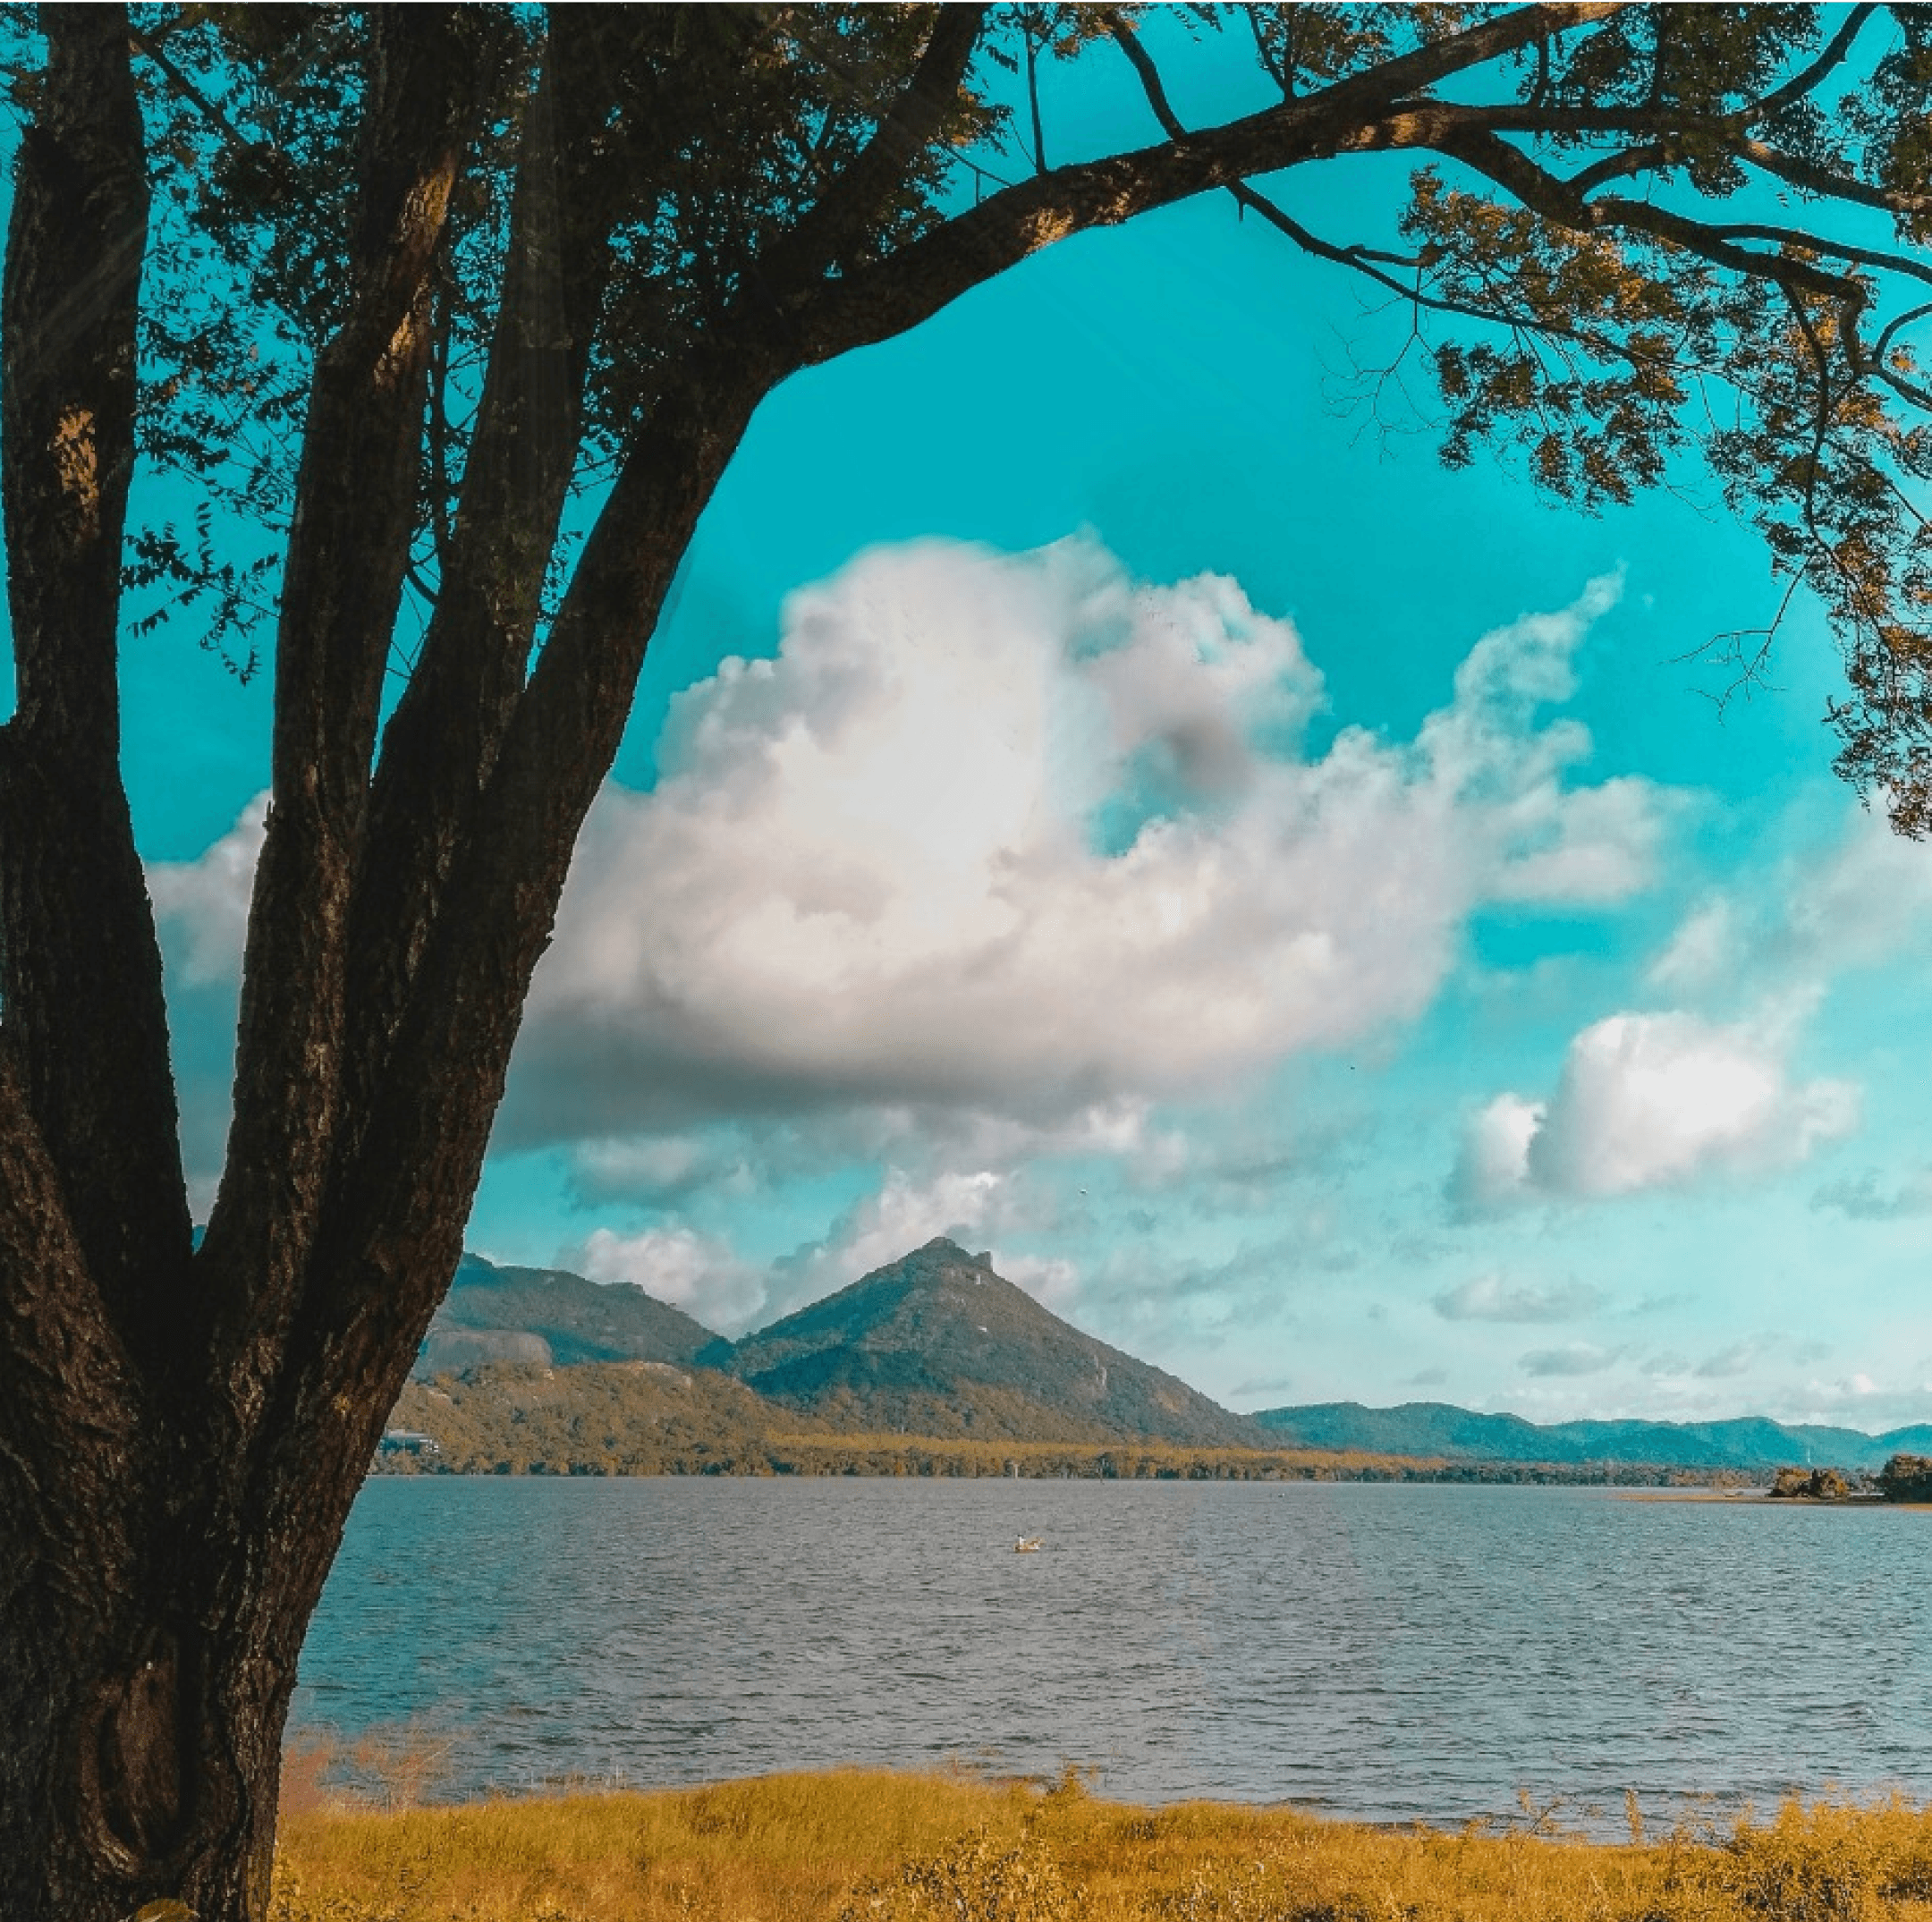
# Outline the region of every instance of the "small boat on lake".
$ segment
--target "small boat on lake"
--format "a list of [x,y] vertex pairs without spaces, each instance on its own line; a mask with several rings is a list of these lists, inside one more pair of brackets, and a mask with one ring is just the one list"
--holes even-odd
[[1014,1553],[1022,1554],[1038,1552],[1042,1545],[1042,1537],[1021,1537],[1015,1540]]

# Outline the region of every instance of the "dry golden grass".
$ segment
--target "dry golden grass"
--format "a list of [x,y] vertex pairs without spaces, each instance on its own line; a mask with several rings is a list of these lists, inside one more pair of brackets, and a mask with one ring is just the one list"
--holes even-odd
[[1932,1922],[1932,1817],[1908,1806],[1791,1808],[1723,1837],[1592,1844],[1530,1831],[1377,1831],[1272,1810],[1201,1803],[1150,1811],[1103,1801],[1070,1779],[1049,1791],[971,1778],[847,1771],[768,1777],[682,1791],[510,1800],[385,1810],[316,1802],[313,1778],[284,1816],[274,1922]]

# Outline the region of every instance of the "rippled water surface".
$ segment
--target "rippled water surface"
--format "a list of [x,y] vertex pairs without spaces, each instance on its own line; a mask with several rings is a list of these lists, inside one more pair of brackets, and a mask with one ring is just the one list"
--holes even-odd
[[[294,1721],[350,1733],[411,1720],[454,1736],[458,1789],[527,1785],[573,1772],[654,1785],[846,1762],[918,1767],[953,1759],[1023,1774],[1097,1766],[1101,1792],[1139,1801],[1196,1797],[1292,1801],[1355,1817],[1444,1822],[1516,1812],[1519,1788],[1620,1828],[1626,1788],[1658,1819],[1707,1794],[1721,1810],[1794,1789],[1932,1794],[1932,1514],[1622,1498],[1592,1489],[1016,1481],[372,1479],[360,1499],[304,1655]],[[1040,1554],[1014,1554],[1018,1536],[1041,1536]]]

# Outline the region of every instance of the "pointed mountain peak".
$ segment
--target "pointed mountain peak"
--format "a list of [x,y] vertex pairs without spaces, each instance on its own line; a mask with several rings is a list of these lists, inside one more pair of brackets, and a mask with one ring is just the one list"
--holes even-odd
[[852,1428],[1039,1440],[1157,1438],[1197,1444],[1258,1446],[1258,1431],[1176,1379],[1070,1325],[993,1269],[990,1255],[971,1253],[942,1235],[737,1343],[733,1371],[763,1395]]

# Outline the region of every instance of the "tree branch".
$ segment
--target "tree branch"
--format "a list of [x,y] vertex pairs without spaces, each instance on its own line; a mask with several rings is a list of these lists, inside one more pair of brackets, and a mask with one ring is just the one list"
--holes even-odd
[[770,249],[755,268],[758,284],[783,289],[809,283],[842,262],[870,225],[911,163],[924,152],[955,103],[988,8],[982,4],[949,4],[939,7],[934,28],[910,80],[866,145],[783,240]]
[[[1477,110],[1410,99],[1413,89],[1514,49],[1541,34],[1563,32],[1605,16],[1613,6],[1520,7],[1322,90],[1210,130],[1178,135],[1159,145],[1061,168],[1004,189],[877,265],[793,297],[784,317],[787,338],[798,342],[803,364],[815,364],[915,326],[973,286],[1069,233],[1120,223],[1157,207],[1339,152],[1432,144],[1436,136],[1465,127]],[[1620,115],[1619,127],[1637,126],[1638,116]]]
[[55,9],[45,22],[50,49],[42,104],[21,145],[0,310],[0,452],[18,703],[0,742],[0,999],[28,1112],[65,1187],[73,1230],[93,1278],[144,1371],[163,1372],[177,1354],[189,1232],[157,940],[119,766],[117,646],[121,555],[132,458],[137,304],[148,211],[144,145],[122,8]]
[[244,153],[255,150],[257,143],[242,134],[219,104],[211,98],[181,67],[167,52],[160,35],[146,33],[131,22],[130,38],[132,45],[160,72],[171,89],[188,102],[232,149]]
[[1734,149],[1740,157],[1809,193],[1902,216],[1922,216],[1932,212],[1932,195],[1908,193],[1873,185],[1802,159],[1762,141],[1739,141]]
[[276,653],[272,804],[252,899],[243,976],[234,1107],[226,1166],[200,1257],[233,1340],[273,1349],[312,1237],[338,1116],[348,900],[360,853],[378,702],[416,511],[422,448],[431,280],[472,106],[469,103],[460,9],[378,10],[370,47],[349,317],[316,364],[286,564]]
[[1655,236],[1730,270],[1834,300],[1863,299],[1855,283],[1784,255],[1769,255],[1731,245],[1721,230],[1651,204],[1615,197],[1584,202],[1563,182],[1485,129],[1480,114],[1418,114],[1419,139],[1402,143],[1426,145],[1468,165],[1506,190],[1525,207],[1574,232],[1639,231]]
[[556,8],[542,78],[527,110],[498,320],[464,479],[462,509],[416,670],[386,730],[352,925],[346,1059],[351,1112],[365,1110],[407,1003],[453,859],[486,784],[524,682],[551,555],[579,448],[585,378],[609,266],[609,233],[617,210],[598,145],[610,105],[611,73],[590,9]]
[[1744,239],[1767,241],[1791,250],[1809,252],[1932,284],[1932,262],[1921,261],[1896,250],[1868,248],[1803,230],[1758,223],[1707,224],[1705,231],[1724,240]]
[[1828,74],[1844,63],[1863,27],[1878,8],[1870,0],[1851,6],[1842,25],[1811,64],[1734,116],[1741,124],[1751,124],[1775,114],[1784,107],[1809,95]]
[[[1419,267],[1419,259],[1362,247],[1341,247],[1322,239],[1246,182],[1234,182],[1226,190],[1236,204],[1253,212],[1307,252],[1360,274],[1408,304],[1486,322],[1509,318],[1470,305],[1428,294],[1418,285],[1406,284],[1384,269],[1389,266]],[[1111,8],[1105,16],[1111,34],[1134,68],[1158,122],[1172,140],[1184,139],[1187,132],[1174,111],[1155,63],[1123,16]]]

